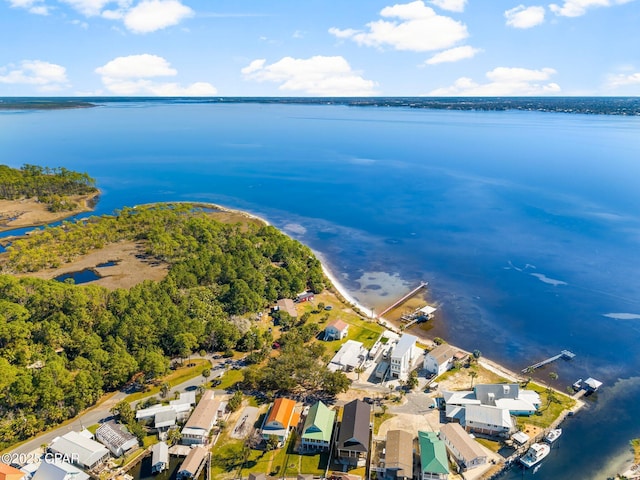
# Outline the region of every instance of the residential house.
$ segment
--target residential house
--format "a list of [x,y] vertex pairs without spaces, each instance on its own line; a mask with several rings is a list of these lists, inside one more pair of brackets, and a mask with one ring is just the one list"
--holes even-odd
[[406,380],[411,370],[418,351],[416,344],[417,340],[417,337],[407,334],[403,334],[396,345],[391,352],[390,363],[390,373],[392,378],[396,378]]
[[532,390],[521,390],[516,382],[511,384],[478,384],[474,389],[475,395],[482,405],[487,405],[507,409],[513,415],[528,416],[534,414],[541,404],[541,400],[539,394]]
[[332,371],[351,371],[361,366],[367,357],[368,352],[361,342],[359,342],[352,340],[347,340],[334,356],[328,366],[328,369]]
[[456,460],[459,466],[464,470],[468,470],[478,467],[487,463],[487,455],[480,445],[458,424],[454,423],[449,423],[442,426],[440,430],[440,438],[444,443],[448,451]]
[[293,318],[297,318],[297,311],[293,300],[289,299],[279,299],[274,308],[275,311],[282,311],[287,313]]
[[4,463],[0,462],[0,480],[24,480],[25,476],[24,472]]
[[301,445],[304,450],[329,450],[331,445],[331,440],[333,431],[336,412],[330,409],[319,400],[310,409],[305,421],[301,437]]
[[418,437],[420,452],[420,472],[417,480],[447,480],[449,473],[449,465],[445,443],[439,439],[436,433],[430,432],[418,431]]
[[136,419],[138,420],[150,422],[157,429],[165,429],[174,425],[178,422],[185,421],[189,416],[192,404],[178,401],[178,403],[170,403],[170,405],[162,405],[158,404],[148,408],[136,411]]
[[277,437],[281,446],[285,443],[289,435],[291,428],[295,428],[299,420],[299,413],[295,412],[296,401],[281,397],[276,399],[263,423],[261,430],[261,435],[264,440],[268,440],[272,435]]
[[453,367],[457,350],[447,344],[442,344],[437,346],[431,351],[426,353],[423,364],[423,368],[430,374],[433,374],[439,376]]
[[58,460],[54,460],[50,462],[42,462],[39,466],[32,478],[32,480],[89,480],[91,477],[81,470],[66,462]]
[[346,404],[343,408],[343,412],[336,445],[336,456],[343,462],[351,464],[359,464],[365,462],[369,453],[371,416],[371,406],[358,399]]
[[325,328],[323,337],[325,341],[334,340],[341,340],[347,336],[348,332],[349,324],[340,319],[336,319],[328,324]]
[[92,469],[104,463],[110,456],[109,451],[106,447],[99,443],[78,432],[72,431],[62,436],[55,438],[48,447],[52,453],[62,455],[62,458],[69,459],[82,468]]
[[118,424],[114,421],[110,421],[100,425],[95,434],[97,440],[107,447],[115,457],[120,457],[127,451],[138,446],[139,445],[137,437],[129,432],[124,425]]
[[387,432],[386,438],[384,460],[384,469],[382,475],[383,480],[413,480],[413,434],[402,430],[391,430]]
[[182,437],[180,442],[186,445],[203,445],[207,443],[209,435],[218,418],[220,400],[216,400],[213,390],[206,390],[202,396],[198,404],[184,426],[181,432]]
[[159,473],[165,470],[169,467],[170,457],[169,459],[168,445],[164,442],[160,442],[152,445],[152,459],[151,470],[152,474]]
[[265,473],[252,473],[254,472],[248,474],[248,480],[266,480],[266,478],[267,478]]
[[515,430],[513,421],[508,409],[485,405],[467,405],[465,411],[464,419],[461,423],[467,431],[481,433],[486,435],[499,436],[508,436]]
[[438,434],[431,432],[418,432],[418,443],[420,446],[420,472],[418,476],[418,480],[447,480],[449,477],[449,460],[447,456],[447,450],[443,441],[438,438]]
[[199,473],[208,453],[206,449],[199,446],[197,446],[192,448],[183,462],[178,469],[177,474],[177,479],[194,479]]

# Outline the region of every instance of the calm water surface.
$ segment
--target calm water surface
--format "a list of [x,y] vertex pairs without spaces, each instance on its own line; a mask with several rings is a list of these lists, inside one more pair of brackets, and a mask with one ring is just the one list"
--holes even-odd
[[[429,297],[441,307],[432,333],[517,370],[567,348],[578,354],[573,361],[554,364],[560,390],[581,377],[593,376],[606,384],[586,409],[567,421],[559,450],[549,457],[536,475],[540,479],[605,478],[630,457],[628,440],[640,436],[640,275],[639,263],[640,223],[640,118],[521,112],[460,112],[333,106],[234,104],[154,105],[143,103],[110,103],[94,109],[0,114],[0,152],[4,162],[17,167],[26,162],[86,171],[97,179],[102,192],[97,213],[146,202],[180,200],[209,201],[254,212],[313,248],[360,302],[378,309],[422,280],[430,281]],[[523,472],[513,471],[504,478],[520,478]]]

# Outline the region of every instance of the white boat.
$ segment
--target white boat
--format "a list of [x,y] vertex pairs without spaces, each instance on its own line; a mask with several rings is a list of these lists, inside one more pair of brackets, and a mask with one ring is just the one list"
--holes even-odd
[[533,443],[527,452],[524,456],[520,458],[520,462],[527,468],[531,468],[538,463],[547,456],[550,452],[550,446],[545,443]]
[[545,435],[544,439],[547,443],[552,444],[559,438],[562,433],[562,428],[557,428],[559,429],[553,429],[548,432],[547,435]]

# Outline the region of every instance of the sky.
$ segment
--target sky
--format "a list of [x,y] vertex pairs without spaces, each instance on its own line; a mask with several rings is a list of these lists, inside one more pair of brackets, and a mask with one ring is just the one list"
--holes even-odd
[[0,96],[547,96],[640,96],[640,0],[531,0],[422,0],[399,2],[376,0],[0,0]]

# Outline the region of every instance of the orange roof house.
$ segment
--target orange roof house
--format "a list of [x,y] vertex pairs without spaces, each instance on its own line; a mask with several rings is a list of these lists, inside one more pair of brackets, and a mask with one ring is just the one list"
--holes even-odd
[[21,480],[25,477],[25,473],[9,465],[0,462],[0,480]]
[[274,435],[278,437],[281,444],[285,442],[289,434],[290,428],[295,427],[299,420],[300,416],[299,412],[295,412],[296,401],[285,398],[277,398],[274,402],[262,426],[262,438],[268,440],[270,436]]

